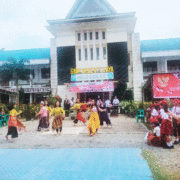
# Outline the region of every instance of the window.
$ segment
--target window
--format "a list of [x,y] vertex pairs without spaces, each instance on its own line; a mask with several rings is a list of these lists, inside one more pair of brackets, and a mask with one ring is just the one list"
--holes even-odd
[[167,63],[167,67],[168,71],[178,71],[180,68],[180,60],[168,60]]
[[81,36],[79,32],[78,35],[78,41],[81,41]]
[[99,48],[96,48],[96,59],[99,60]]
[[85,60],[88,60],[87,48],[85,48]]
[[84,33],[84,40],[87,40],[87,33]]
[[102,34],[102,38],[105,39],[105,31],[103,31]]
[[103,59],[106,59],[106,47],[103,47]]
[[91,58],[92,61],[93,59],[93,48],[90,48]]
[[153,72],[157,71],[157,62],[143,62],[143,72],[149,73],[147,72]]
[[100,39],[99,38],[99,35],[97,31],[96,33],[96,40]]
[[81,61],[81,49],[78,49],[78,53],[79,61]]
[[50,77],[50,68],[42,68],[41,71],[41,78],[44,79],[49,79]]
[[93,38],[93,35],[91,31],[90,33],[90,40],[94,39]]

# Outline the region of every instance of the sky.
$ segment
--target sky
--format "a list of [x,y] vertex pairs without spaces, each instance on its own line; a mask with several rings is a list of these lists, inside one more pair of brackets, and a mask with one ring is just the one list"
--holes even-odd
[[[34,48],[45,48],[50,47],[50,38],[54,38],[51,34],[46,28],[48,25],[47,20],[64,19],[70,10],[76,0],[0,0],[0,49],[5,48],[5,50],[29,49]],[[176,38],[180,38],[180,0],[107,0],[118,13],[132,12],[136,12],[137,21],[135,29],[135,32],[139,32],[141,40],[158,39]]]

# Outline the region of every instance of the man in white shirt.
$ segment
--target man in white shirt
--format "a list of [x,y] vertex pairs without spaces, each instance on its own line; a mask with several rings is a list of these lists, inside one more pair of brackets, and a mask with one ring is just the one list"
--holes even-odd
[[105,102],[105,106],[107,109],[108,113],[110,113],[111,102],[108,98]]
[[115,116],[118,116],[118,106],[120,103],[118,99],[117,100],[117,96],[116,95],[114,99],[113,99],[114,113]]

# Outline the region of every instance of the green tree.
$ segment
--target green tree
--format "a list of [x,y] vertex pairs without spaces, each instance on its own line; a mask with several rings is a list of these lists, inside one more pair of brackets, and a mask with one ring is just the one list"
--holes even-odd
[[18,84],[19,86],[18,81],[21,80],[29,80],[30,76],[31,70],[26,67],[25,64],[26,63],[30,63],[29,60],[23,60],[25,59],[17,60],[13,59],[15,58],[9,58],[6,63],[2,64],[0,74],[1,83],[12,81],[16,82],[15,83],[16,88],[18,93],[19,93]]
[[121,80],[117,85],[114,91],[112,99],[113,98],[115,97],[113,96],[117,96],[117,97],[120,101],[123,100],[133,100],[133,95],[132,91],[128,90],[127,89],[127,84],[125,80]]

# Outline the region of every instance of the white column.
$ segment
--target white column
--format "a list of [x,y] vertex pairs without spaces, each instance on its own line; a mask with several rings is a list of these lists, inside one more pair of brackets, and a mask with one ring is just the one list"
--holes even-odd
[[101,63],[101,68],[103,65],[103,61],[102,63],[103,58],[102,47],[102,32],[103,31],[99,30],[99,54],[100,52],[99,56]]
[[81,32],[81,59],[82,63],[81,61],[81,67],[84,68],[84,50],[83,46],[84,36],[83,37],[84,34],[82,30]]
[[90,53],[89,40],[90,36],[89,38],[89,31],[87,31],[87,49],[88,61],[90,61]]
[[95,34],[95,30],[93,30],[93,66],[96,67],[96,42],[95,44],[96,39]]
[[[51,83],[52,95],[55,96],[57,91],[58,81],[58,75],[57,71],[58,73],[57,60],[57,52],[56,41],[55,39],[51,39],[51,50],[50,48],[51,52]],[[40,81],[39,76],[40,72],[39,74],[39,68],[37,68],[38,81]]]
[[32,93],[30,93],[30,103],[32,103],[33,99],[32,100],[33,96],[32,98]]

